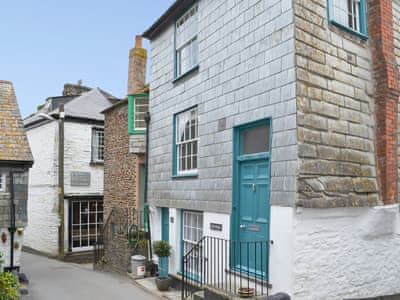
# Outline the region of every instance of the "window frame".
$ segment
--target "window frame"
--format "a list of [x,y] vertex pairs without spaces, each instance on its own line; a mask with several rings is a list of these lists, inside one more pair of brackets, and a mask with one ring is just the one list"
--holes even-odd
[[330,24],[334,25],[359,37],[365,40],[368,39],[368,26],[367,17],[366,0],[359,0],[360,4],[359,11],[359,22],[358,26],[361,27],[359,31],[355,30],[348,25],[342,23],[334,18],[333,7],[333,2],[336,0],[327,0],[328,2],[328,20]]
[[6,174],[4,173],[0,173],[0,192],[6,192]]
[[[199,15],[198,17],[199,7],[197,1],[188,9],[175,21],[174,26],[174,78],[173,82],[174,82],[198,69],[199,67],[199,42],[198,38],[199,30],[197,27],[197,31],[195,35],[187,39],[179,49],[177,49],[177,23],[189,13],[193,8],[197,7],[196,13],[197,23],[198,25],[199,23]],[[184,46],[191,45],[193,45],[192,44],[194,40],[196,40],[197,46],[197,61],[186,70],[181,72],[182,73],[178,74],[178,66],[180,65],[180,61],[178,61],[178,51],[184,48]]]
[[[185,229],[185,214],[190,214],[201,215],[202,217],[202,225],[201,232],[202,230],[202,235],[199,239],[200,241],[202,237],[204,237],[205,232],[204,221],[204,211],[186,210],[181,210],[181,215],[180,213],[181,220],[181,224],[180,229],[181,227],[180,238],[180,246],[181,256],[183,256],[186,254],[184,250],[185,248],[185,242],[193,245],[197,244],[197,242],[189,241],[185,241],[184,237],[185,237],[184,231]],[[196,274],[194,271],[193,273],[189,270],[188,269],[189,275],[192,279],[193,279],[197,281],[200,279],[200,274]],[[180,267],[181,273],[183,269],[182,263],[181,262]],[[197,230],[199,229],[198,227]]]
[[[70,221],[69,234],[70,241],[69,242],[69,248],[71,252],[76,252],[90,250],[94,249],[94,245],[90,245],[91,239],[95,235],[95,241],[98,242],[100,233],[99,229],[104,223],[104,199],[91,199],[83,199],[71,200],[69,203],[70,206],[69,211],[69,217]],[[74,223],[74,218],[75,214],[73,209],[75,204],[79,204],[79,213],[78,211],[79,219],[79,223]],[[87,212],[82,212],[82,205],[84,202],[87,203]],[[90,234],[90,225],[95,225],[95,234]],[[79,239],[79,246],[74,246],[74,240],[77,236]],[[95,213],[95,222],[90,222],[90,215]],[[87,219],[86,223],[82,221],[82,215],[87,215]],[[96,210],[91,210],[91,203],[95,203]],[[77,226],[79,229],[79,233],[75,234],[74,230]],[[88,245],[82,246],[84,238],[85,238]],[[87,234],[82,233],[82,229],[87,229]],[[101,218],[99,222],[99,215]],[[101,206],[101,209],[98,207]]]
[[149,104],[149,93],[139,93],[141,94],[136,94],[128,95],[128,133],[134,135],[142,135],[146,133],[146,129],[140,128],[136,128],[135,125],[135,112],[136,98],[147,98]]
[[[198,177],[198,165],[199,143],[199,115],[198,106],[196,105],[184,110],[174,114],[173,121],[173,173],[173,177]],[[196,167],[197,168],[183,171],[179,171],[179,159],[177,139],[177,129],[178,131],[177,120],[179,116],[185,113],[190,112],[195,109],[197,113],[197,138],[185,142],[190,142],[197,141],[197,162]]]
[[[104,138],[105,138],[104,132],[104,128],[102,127],[92,127],[91,134],[91,163],[104,163],[105,146],[105,142]],[[103,140],[102,148],[103,159],[95,159],[94,150],[95,152],[94,141],[94,135],[96,131],[101,131],[103,132],[103,136],[102,140]],[[100,149],[99,145],[97,145],[96,150]],[[98,152],[97,155],[99,154]]]

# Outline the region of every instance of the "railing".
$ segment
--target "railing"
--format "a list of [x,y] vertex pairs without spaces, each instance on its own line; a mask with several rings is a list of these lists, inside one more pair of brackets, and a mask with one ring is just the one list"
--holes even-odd
[[138,211],[133,208],[113,208],[109,214],[106,221],[103,226],[101,226],[97,241],[94,247],[94,263],[95,265],[102,260],[105,260],[106,252],[110,250],[113,240],[118,237],[126,238],[133,251],[137,247],[139,239],[146,238],[145,232],[147,232],[147,214],[142,211]]
[[210,290],[215,289],[231,296],[242,296],[247,297],[268,295],[268,267],[269,249],[270,241],[243,242],[226,240],[213,237],[203,237],[191,250],[182,257],[182,299],[186,299],[198,291],[208,288]]

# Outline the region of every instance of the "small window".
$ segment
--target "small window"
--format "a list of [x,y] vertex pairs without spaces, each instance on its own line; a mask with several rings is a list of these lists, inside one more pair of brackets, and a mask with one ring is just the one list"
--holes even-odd
[[4,173],[2,173],[4,174],[0,173],[0,192],[5,192],[6,190],[6,177]]
[[145,116],[149,109],[149,99],[148,94],[141,94],[139,95],[131,95],[128,97],[129,105],[129,113],[128,132],[131,134],[144,134],[146,129]]
[[184,175],[196,173],[197,171],[198,143],[198,111],[197,107],[193,108],[178,114],[175,117],[175,149],[176,157],[173,158],[176,164],[175,175]]
[[183,244],[183,252],[184,254],[191,250],[194,245],[203,237],[203,212],[183,211],[183,232],[182,236]]
[[92,131],[92,161],[95,162],[103,162],[104,160],[104,129],[100,128],[93,128]]
[[328,0],[329,8],[329,16],[330,22],[337,25],[342,26],[351,31],[366,37],[367,33],[366,20],[366,0]]
[[198,65],[198,37],[197,39],[198,31],[198,5],[195,5],[180,18],[177,20],[175,28],[176,28],[175,39],[175,56],[176,61],[175,78],[179,77],[183,75]]
[[269,124],[265,124],[260,126],[243,129],[241,133],[242,145],[241,154],[245,155],[250,154],[269,152],[270,146],[270,129]]

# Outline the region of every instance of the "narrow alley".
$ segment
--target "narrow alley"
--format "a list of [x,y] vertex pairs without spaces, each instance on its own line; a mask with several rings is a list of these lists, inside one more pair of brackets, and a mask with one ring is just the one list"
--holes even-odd
[[136,299],[152,300],[158,298],[142,290],[126,277],[119,276],[114,274],[96,272],[92,270],[92,264],[82,265],[61,262],[56,260],[26,253],[23,253],[22,258],[24,269],[22,270],[27,276],[30,281],[28,287],[29,295],[22,297],[22,300],[94,300],[109,300],[113,299],[124,300],[132,300]]

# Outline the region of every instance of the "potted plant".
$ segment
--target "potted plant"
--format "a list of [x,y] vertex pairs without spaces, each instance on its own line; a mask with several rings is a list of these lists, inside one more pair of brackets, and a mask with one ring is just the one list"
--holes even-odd
[[157,288],[161,291],[165,291],[169,289],[171,279],[168,276],[168,267],[169,257],[171,254],[171,247],[166,241],[160,240],[158,241],[154,241],[153,244],[153,251],[158,257],[158,277],[156,278],[156,282]]

